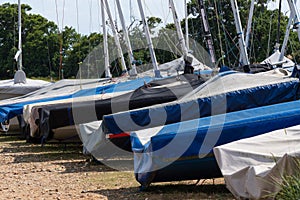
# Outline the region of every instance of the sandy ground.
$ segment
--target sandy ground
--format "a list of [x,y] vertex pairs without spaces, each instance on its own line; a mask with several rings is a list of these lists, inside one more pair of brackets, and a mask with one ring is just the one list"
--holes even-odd
[[212,181],[208,181],[203,185],[195,185],[196,181],[190,181],[171,183],[156,184],[150,188],[149,192],[139,192],[139,185],[135,180],[133,172],[118,172],[102,165],[87,162],[88,157],[81,154],[81,145],[69,145],[65,146],[61,144],[49,145],[42,147],[38,145],[29,144],[15,136],[1,136],[0,137],[0,199],[84,199],[141,199],[145,200],[154,199],[234,199],[225,187],[223,179],[217,179],[213,185]]

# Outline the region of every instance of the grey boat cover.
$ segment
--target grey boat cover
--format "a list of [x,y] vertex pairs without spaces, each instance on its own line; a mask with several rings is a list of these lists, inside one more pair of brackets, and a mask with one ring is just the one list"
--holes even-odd
[[292,175],[299,172],[300,168],[299,164],[300,154],[300,125],[278,130],[254,137],[237,141],[214,148],[214,153],[218,164],[225,179],[227,187],[237,199],[261,199],[269,195],[276,194],[280,189],[280,185],[283,180],[283,176]]
[[52,85],[49,82],[41,80],[33,80],[28,78],[27,77],[26,82],[21,82],[17,83],[16,84],[14,79],[0,81],[0,100],[11,98],[24,95],[32,92],[47,86]]

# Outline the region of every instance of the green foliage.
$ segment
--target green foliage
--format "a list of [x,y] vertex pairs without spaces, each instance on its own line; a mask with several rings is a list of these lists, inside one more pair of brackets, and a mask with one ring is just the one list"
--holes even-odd
[[[98,33],[92,33],[89,35],[82,35],[76,32],[74,28],[65,26],[60,32],[55,23],[48,20],[40,15],[27,13],[32,9],[29,5],[22,5],[22,22],[23,62],[24,70],[28,77],[50,77],[58,79],[63,69],[63,74],[64,78],[76,77],[79,68],[79,64],[83,62],[91,51],[103,41],[102,35]],[[233,67],[238,65],[239,53],[237,36],[230,1],[220,0],[222,1],[213,0],[215,1],[205,1],[208,18],[211,29],[213,41],[218,59],[224,56],[223,64]],[[256,5],[251,40],[249,48],[249,55],[251,63],[260,62],[270,55],[276,42],[277,33],[276,32],[277,26],[278,10],[273,11],[267,10],[267,0],[261,0]],[[0,6],[0,79],[12,78],[17,68],[17,63],[13,58],[17,51],[18,37],[18,18],[17,5],[6,3]],[[181,56],[179,48],[174,24],[168,24],[163,28],[161,28],[162,20],[156,17],[149,17],[147,20],[156,50],[157,59],[159,63],[165,63]],[[144,64],[151,63],[151,59],[143,29],[142,24],[138,24],[130,28],[130,37],[132,46],[134,50],[134,56],[137,61]],[[192,0],[188,5],[188,11],[196,17],[189,19],[189,30],[190,36],[204,47],[206,47],[201,17],[199,14],[198,0]],[[300,43],[296,32],[291,32],[289,44],[286,50],[286,55],[291,55],[299,64],[300,60]],[[120,62],[117,58],[116,48],[113,39],[109,39],[109,47],[111,70],[114,76],[119,76],[121,72]],[[246,27],[248,16],[250,0],[238,1],[243,27]],[[99,77],[103,76],[102,71],[97,70],[96,68],[100,67],[104,68],[104,62],[93,63],[97,65],[93,72],[93,77]],[[287,22],[287,17],[282,15],[280,34],[284,35]],[[125,47],[125,41],[121,41],[122,48],[125,55],[127,66],[131,66],[130,60]],[[185,31],[185,22],[184,19],[181,23],[184,33]],[[98,50],[103,53],[103,46],[100,45]],[[99,53],[102,55],[98,59],[103,60],[103,54]],[[280,43],[282,43],[283,37],[281,37]],[[83,66],[88,68],[91,66]]]
[[[101,34],[93,33],[88,36],[78,34],[73,27],[64,27],[63,31],[60,32],[56,24],[39,15],[26,13],[32,9],[29,5],[22,5],[22,37],[23,65],[23,69],[26,73],[28,77],[49,77],[58,78],[60,67],[60,59],[62,56],[62,67],[65,78],[76,76],[78,69],[78,63],[82,62],[89,52],[103,40]],[[17,51],[18,37],[18,9],[16,4],[11,4],[8,3],[0,5],[0,79],[12,78],[17,68],[17,63],[13,58]],[[60,46],[62,51],[60,56]]]
[[283,183],[282,183],[280,192],[276,195],[276,199],[279,200],[285,200],[300,199],[300,174],[297,175],[289,176],[284,177]]
[[[213,0],[215,1],[205,1],[208,18],[211,29],[214,45],[216,50],[217,58],[221,58],[223,54],[227,57],[225,59],[225,64],[229,66],[234,67],[238,65],[239,54],[238,45],[238,40],[230,1],[225,1],[223,0],[219,1]],[[255,12],[253,20],[252,31],[250,42],[250,46],[248,48],[250,63],[255,63],[263,61],[265,58],[272,54],[272,51],[276,43],[278,18],[278,10],[271,11],[267,9],[267,3],[270,1],[264,0],[260,0],[255,6]],[[202,22],[201,15],[199,15],[194,19],[189,19],[189,31],[192,37],[204,46],[207,46],[203,37],[204,33],[202,26]],[[296,37],[296,33],[292,32],[289,41],[291,45],[287,48],[286,55],[291,54],[298,63],[300,62],[300,55],[298,50],[300,47],[299,39]],[[240,15],[243,27],[246,27],[249,13],[250,0],[245,0],[243,1],[238,1]],[[288,18],[281,13],[281,20],[280,33],[281,37],[279,43],[281,44],[284,36]],[[189,12],[195,15],[199,13],[198,0],[192,0],[189,4]],[[270,36],[268,35],[270,30]]]
[[300,161],[295,159],[296,170],[294,170],[297,172],[292,175],[284,175],[282,178],[282,182],[280,185],[280,191],[276,194],[275,199],[280,200],[285,200],[300,199]]

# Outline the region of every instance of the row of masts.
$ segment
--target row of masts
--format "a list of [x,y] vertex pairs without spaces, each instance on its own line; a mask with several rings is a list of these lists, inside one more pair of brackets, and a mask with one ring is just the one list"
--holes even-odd
[[[244,39],[244,33],[242,27],[240,18],[238,8],[237,0],[231,0],[231,3],[234,16],[235,20],[236,29],[239,40],[240,58],[239,62],[241,66],[248,65],[250,64],[247,50],[249,46],[249,43],[251,31],[253,15],[254,11],[254,7],[256,0],[251,0],[250,8],[247,27],[246,36]],[[300,40],[300,19],[299,12],[296,5],[297,1],[298,0],[287,0],[289,5],[290,10],[290,14],[289,21],[287,26],[284,40],[281,48],[280,55],[278,62],[278,63],[282,62],[284,58],[285,50],[286,49],[289,37],[292,24],[293,23],[294,23],[294,27],[297,31],[298,32],[299,42]],[[281,5],[282,1],[280,0],[279,3],[278,25],[277,29],[277,43],[275,47],[275,50],[279,51],[279,46],[280,46],[279,42],[280,36],[279,31],[280,33],[280,21]]]
[[[231,0],[231,4],[234,17],[235,23],[238,39],[240,55],[239,64],[241,66],[249,65],[250,63],[248,55],[248,49],[250,41],[251,32],[252,26],[252,22],[256,0],[251,0],[248,21],[245,34],[241,22],[238,6],[237,0]],[[180,47],[182,52],[183,56],[187,56],[189,53],[188,12],[187,9],[187,0],[184,1],[185,5],[185,28],[186,34],[184,38],[179,18],[176,11],[175,5],[173,0],[169,0],[169,4],[172,11],[173,18],[176,29]],[[282,46],[280,56],[278,61],[279,63],[283,60],[285,51],[287,45],[292,23],[294,23],[294,28],[296,28],[298,33],[299,39],[300,41],[300,27],[299,22],[300,18],[299,16],[299,12],[296,6],[297,0],[288,0],[289,7],[291,12],[284,40]],[[205,39],[212,64],[215,66],[218,64],[216,58],[215,51],[205,8],[203,0],[198,0],[200,8],[200,12],[204,29],[205,35]],[[155,77],[160,77],[160,73],[153,45],[151,38],[149,29],[141,0],[137,0],[141,17],[143,24],[148,46],[150,53],[153,67],[155,73]],[[119,0],[116,1],[120,15],[123,31],[124,29],[124,35],[130,58],[131,63],[134,63],[133,53],[131,48],[127,30],[125,24],[124,18],[120,4]],[[136,75],[136,67],[132,65],[133,73],[132,74]],[[278,33],[277,43],[279,43],[279,35]],[[280,29],[279,24],[277,29]],[[281,0],[280,2],[280,8],[281,6]],[[281,12],[281,9],[278,11]],[[276,46],[279,47],[279,44]]]
[[[107,0],[101,0],[102,14],[103,25],[104,41],[104,53],[106,73],[106,77],[111,77],[111,73],[109,69],[109,57],[107,48],[108,48],[106,23],[105,16],[105,7],[107,13],[112,30],[115,41],[118,51],[118,57],[121,62],[122,70],[123,75],[128,73],[126,66],[125,60],[123,56],[118,34],[110,10]],[[159,66],[157,61],[155,52],[149,29],[148,23],[145,15],[143,5],[141,0],[137,0],[138,5],[147,41],[147,45],[150,52],[151,59],[154,71],[155,77],[161,77]],[[125,26],[125,21],[121,5],[119,0],[116,0],[116,3],[123,31],[125,41],[128,54],[130,59],[131,67],[129,74],[134,76],[138,74],[137,73],[133,52],[129,38],[129,36],[126,25]],[[187,31],[185,40],[183,33],[173,0],[169,0],[169,4],[172,11],[173,19],[175,24],[180,45],[183,56],[188,56],[188,33]],[[186,30],[188,30],[188,24],[186,20]],[[185,0],[185,7],[187,7],[187,1]],[[187,9],[186,10],[186,19],[188,14]]]
[[[109,5],[107,0],[101,0],[101,8],[103,28],[104,44],[105,73],[106,77],[111,77],[109,57],[108,46],[108,37],[106,25],[106,17],[105,12],[108,16],[110,25],[117,48],[118,58],[121,64],[122,73],[137,76],[137,71],[133,52],[130,41],[129,36],[120,2],[119,0],[116,0],[116,3],[123,31],[124,38],[131,65],[131,70],[128,72],[122,51],[118,33],[110,10]],[[237,34],[239,41],[240,58],[239,62],[241,66],[250,64],[248,56],[247,48],[249,44],[250,35],[255,2],[256,0],[251,1],[250,9],[246,33],[244,35],[238,8],[237,0],[231,0],[231,4],[234,16]],[[184,36],[176,10],[175,5],[173,0],[169,0],[169,4],[172,12],[174,23],[176,28],[180,46],[183,56],[187,56],[189,53],[188,16],[187,5],[187,0],[184,0],[185,5],[185,27],[186,35]],[[291,28],[293,22],[293,27],[297,29],[299,39],[300,41],[300,16],[296,4],[297,0],[287,0],[291,11],[289,20],[283,44],[281,50],[281,56],[280,54],[279,63],[283,59]],[[148,48],[150,52],[152,64],[153,66],[155,77],[161,77],[159,66],[157,61],[153,44],[151,37],[149,28],[143,7],[142,0],[137,0],[138,5],[144,28],[145,35],[147,40]],[[200,11],[205,33],[205,38],[212,64],[216,65],[216,57],[207,16],[206,14],[203,0],[199,0]],[[21,2],[18,0],[18,21],[19,37],[18,50],[14,58],[18,61],[18,70],[22,72],[22,41],[21,34],[22,36],[21,25]]]

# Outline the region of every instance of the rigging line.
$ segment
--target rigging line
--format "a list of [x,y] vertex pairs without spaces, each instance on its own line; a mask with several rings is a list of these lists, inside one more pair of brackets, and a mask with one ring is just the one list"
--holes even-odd
[[[221,15],[222,19],[219,20],[221,20],[221,24],[225,39],[225,43],[226,49],[225,56],[227,51],[228,53],[231,45],[230,44],[230,40],[227,38],[230,37],[231,41],[231,42],[235,43],[232,39],[230,34],[229,36],[226,32],[227,30],[223,21],[224,20],[223,15]],[[220,13],[224,13],[222,5],[224,4],[224,1],[220,2],[219,3],[219,7]],[[228,65],[232,64],[231,63],[231,61],[230,56],[226,56],[227,58]]]
[[[60,27],[59,24],[59,20],[58,7],[57,0],[55,0],[56,12],[57,23],[58,29]],[[60,30],[59,31],[60,33]]]
[[[177,57],[177,53],[176,55],[175,52],[181,52],[179,48],[178,49],[178,45],[175,44],[170,37],[169,34],[165,33],[163,35],[165,39],[166,43],[171,51],[171,52],[173,55],[173,56]],[[176,49],[173,49],[174,47]],[[173,48],[172,47],[173,45]]]
[[97,5],[97,9],[98,23],[99,32],[101,32],[101,26],[102,28],[101,23],[102,20],[100,18],[101,14],[100,11],[101,9],[100,0],[96,1],[98,2]]
[[[12,53],[14,53],[15,56],[17,52],[17,51],[14,47],[16,47],[16,29],[18,25],[15,24],[17,23],[14,23],[13,34],[14,35],[13,39],[13,49],[16,50]],[[17,62],[12,62],[12,71],[16,70],[15,69],[15,63]],[[16,20],[16,17],[15,16],[17,15],[13,14],[13,22],[17,21]],[[16,7],[17,9],[18,10],[18,7]],[[16,12],[18,13],[18,11]],[[16,2],[15,3],[16,5]]]
[[[255,34],[255,27],[256,23],[255,25],[255,20],[253,20],[252,29],[251,39],[250,42],[251,40],[250,44],[249,59],[253,60],[253,58],[254,58],[254,62],[256,62],[255,58],[254,45],[253,38],[253,34]],[[254,57],[253,56],[254,53]]]
[[65,12],[65,0],[63,0],[63,7],[62,20],[62,25],[61,29],[63,30],[64,26],[64,22]]
[[[168,6],[169,10],[168,8],[168,13],[165,15],[163,11],[162,13],[164,17],[163,18],[164,25],[167,25],[167,22],[170,16],[171,11],[170,10],[170,6]],[[163,0],[161,0],[161,8],[163,8]]]
[[[161,2],[161,8],[163,8],[163,0],[161,0],[160,4]],[[164,16],[164,20],[166,17],[167,16]],[[163,13],[164,15],[164,12]]]
[[[118,16],[118,12],[116,6],[117,8],[116,3],[116,1],[114,1],[114,7],[115,17],[114,22],[115,20],[115,26],[118,33],[119,33],[118,26],[118,21],[119,17]],[[121,36],[120,37],[121,39]]]
[[216,0],[214,0],[215,12],[217,20],[217,21],[218,37],[220,46],[221,56],[222,65],[224,66],[225,64],[224,59],[222,59],[223,57],[223,53],[224,55],[223,51],[222,40],[220,26],[219,20],[219,16],[217,4]]
[[133,9],[132,4],[132,0],[129,1],[129,5],[130,19],[130,20],[132,24],[135,20],[133,16]]
[[47,42],[47,49],[48,57],[49,71],[50,80],[52,83],[53,79],[51,72],[52,70],[51,59],[49,45],[48,36],[46,40]]
[[[291,47],[292,52],[295,52],[296,47],[295,49],[294,45],[294,41],[292,40],[289,42]],[[293,60],[297,66],[298,64],[296,58],[293,56],[291,60]]]
[[[91,49],[91,36],[90,38],[92,31],[93,18],[92,15],[92,9],[93,3],[92,5],[92,0],[89,0],[89,13],[90,11],[89,16],[89,30],[90,36],[88,36],[88,50],[90,53]],[[90,64],[91,60],[91,56],[88,55],[88,59],[87,74],[87,78],[90,78],[90,68],[92,65]]]
[[89,0],[89,32],[91,33],[93,28],[93,24],[92,11],[92,5],[93,7],[92,2],[93,1]]
[[278,15],[278,19],[277,34],[277,42],[276,46],[278,44],[279,46],[280,38],[280,28],[281,16],[282,4],[282,0],[279,0],[279,6]]
[[255,41],[255,35],[253,34],[256,34],[256,28],[258,27],[255,20],[254,19],[253,29],[253,33],[251,37],[252,37],[252,41],[253,49],[252,48],[253,54],[253,58],[256,64],[257,60],[256,56],[256,52],[255,49],[256,51],[255,44],[256,46]]
[[[148,11],[148,14],[149,12],[151,16],[154,16],[150,9],[145,1],[146,0],[143,0],[143,4],[146,9],[144,9]],[[145,16],[150,16],[148,15],[147,15]]]
[[[77,62],[79,72],[80,71],[81,72],[82,68],[81,70],[81,65],[82,61],[80,60],[82,60],[81,55],[81,48],[80,37],[82,36],[78,36],[78,50],[79,58]],[[77,30],[78,34],[80,32],[79,17],[79,11],[78,0],[76,0],[76,16]],[[82,88],[81,82],[80,83],[80,87]],[[80,79],[81,80],[81,76],[79,77]]]
[[[57,0],[55,0],[56,14],[57,20],[58,34],[58,38],[60,47],[59,48],[59,55],[60,53],[59,60],[59,70],[58,75],[59,75],[58,79],[63,78],[63,74],[61,73],[62,71],[62,66],[63,54],[62,56],[63,50],[63,43],[62,28],[60,29],[59,20],[58,7]],[[64,14],[65,0],[63,0],[63,12],[62,23],[62,27],[63,27]]]
[[[261,55],[262,53],[267,54],[266,50],[260,46],[260,41],[257,36],[258,35],[254,35],[255,40],[259,43],[258,46],[257,50],[258,49],[259,49],[263,52],[261,53],[260,51]],[[268,55],[267,57],[269,57]]]
[[270,49],[270,42],[271,38],[272,24],[273,17],[274,13],[270,16],[270,23],[268,37],[268,43],[266,57],[267,59],[269,57]]
[[231,41],[236,47],[238,49],[239,48],[236,42],[235,41],[236,37],[234,38],[232,38],[232,37],[228,31],[223,23],[221,24],[224,26],[224,30],[225,32],[229,37]]
[[76,16],[77,30],[78,34],[80,32],[79,19],[79,13],[78,4],[78,0],[76,0]]

